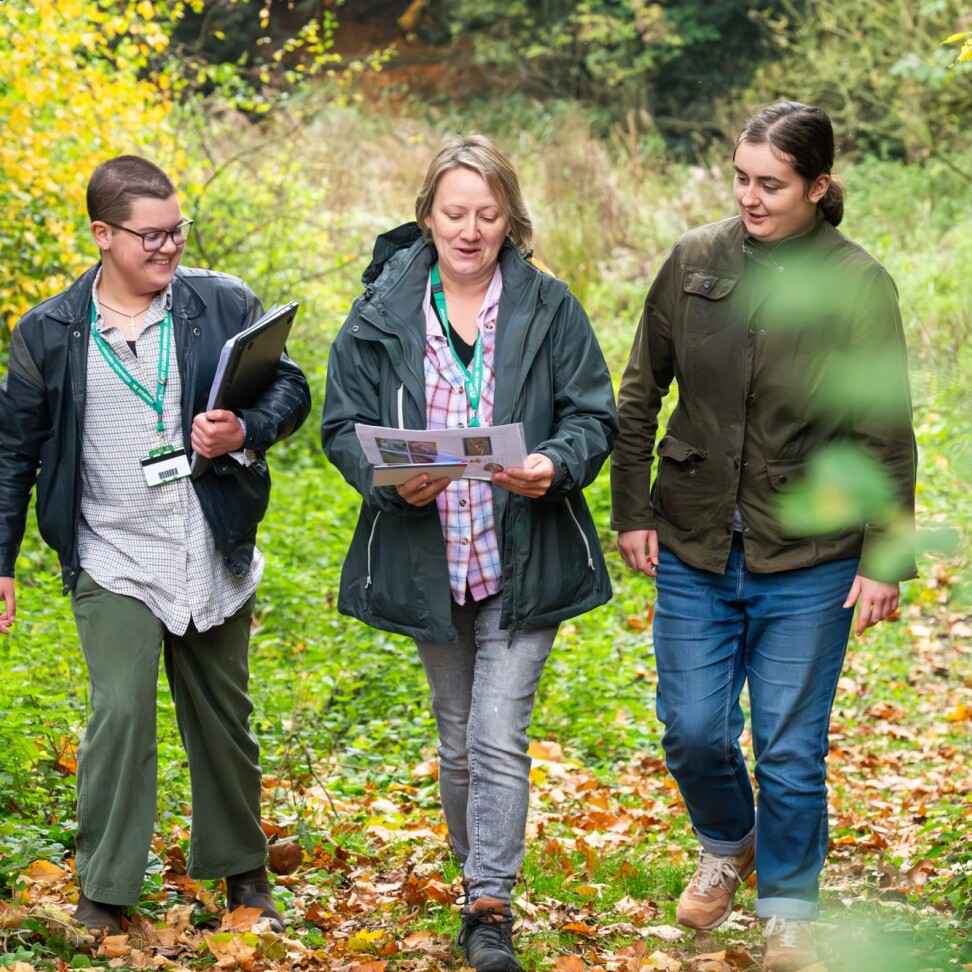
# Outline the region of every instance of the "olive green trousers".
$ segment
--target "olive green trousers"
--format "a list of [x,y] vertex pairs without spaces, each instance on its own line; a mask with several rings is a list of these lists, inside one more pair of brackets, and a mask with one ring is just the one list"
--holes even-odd
[[261,774],[258,743],[248,727],[253,706],[248,695],[248,644],[254,598],[221,624],[200,634],[191,626],[184,636],[175,636],[139,599],[106,591],[82,571],[72,595],[72,606],[90,679],[90,718],[78,753],[76,869],[82,892],[92,900],[110,904],[135,904],[140,896],[157,814],[157,741],[156,702],[160,653],[164,664],[190,772],[192,803],[189,873],[195,879],[216,879],[260,866],[266,861],[266,840],[260,825]]

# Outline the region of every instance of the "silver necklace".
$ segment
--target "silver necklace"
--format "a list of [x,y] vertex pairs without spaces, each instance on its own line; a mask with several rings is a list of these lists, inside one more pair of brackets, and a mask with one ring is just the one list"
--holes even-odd
[[153,304],[155,297],[149,303],[149,304],[134,313],[131,313],[119,310],[109,305],[102,299],[99,300],[100,306],[120,316],[128,317],[130,321],[130,328],[133,336],[137,327],[135,318],[145,313]]

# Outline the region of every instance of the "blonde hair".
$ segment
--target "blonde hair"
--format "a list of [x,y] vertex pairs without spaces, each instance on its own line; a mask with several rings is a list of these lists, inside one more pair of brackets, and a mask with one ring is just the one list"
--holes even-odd
[[439,180],[449,170],[461,167],[467,168],[479,174],[484,180],[498,203],[509,228],[508,234],[513,243],[524,253],[528,250],[532,235],[532,223],[523,199],[517,175],[511,162],[487,136],[474,132],[465,136],[452,139],[444,145],[432,160],[416,199],[416,220],[426,240],[431,242],[431,235],[425,222],[432,208]]

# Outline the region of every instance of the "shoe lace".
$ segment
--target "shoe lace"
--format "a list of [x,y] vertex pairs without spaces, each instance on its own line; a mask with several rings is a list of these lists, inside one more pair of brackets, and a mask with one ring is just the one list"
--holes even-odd
[[735,882],[737,886],[743,882],[736,868],[728,858],[703,852],[700,856],[697,873],[694,882],[697,888],[702,891],[710,887],[720,886],[728,890],[732,890],[729,886],[729,882]]
[[779,947],[795,949],[800,946],[800,933],[804,923],[786,919],[775,914],[769,920],[764,931],[764,938],[777,937]]
[[513,920],[512,916],[483,911],[483,912],[464,912],[461,918],[462,924],[457,939],[459,946],[464,947],[474,929],[480,929],[480,936],[485,944],[489,946],[512,946],[512,930]]

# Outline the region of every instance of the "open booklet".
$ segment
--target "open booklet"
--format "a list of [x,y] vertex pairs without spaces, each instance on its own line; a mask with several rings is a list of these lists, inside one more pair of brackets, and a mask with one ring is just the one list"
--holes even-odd
[[509,468],[522,468],[527,456],[522,423],[497,426],[458,429],[420,430],[370,426],[356,423],[355,430],[366,457],[374,465],[374,486],[397,485],[424,471],[432,479],[446,477],[455,480],[460,478],[489,479],[496,473]]

